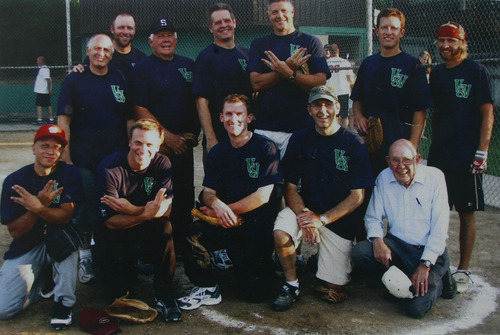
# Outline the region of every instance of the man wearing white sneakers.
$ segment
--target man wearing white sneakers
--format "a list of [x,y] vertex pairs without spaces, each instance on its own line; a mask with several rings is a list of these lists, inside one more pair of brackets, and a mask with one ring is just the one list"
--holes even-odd
[[[206,214],[218,219],[218,226],[213,226],[198,220],[186,228],[186,238],[188,246],[185,263],[186,274],[195,286],[189,295],[177,300],[181,309],[192,310],[204,305],[214,305],[220,303],[222,299],[216,277],[211,268],[209,252],[226,248],[231,259],[237,280],[240,296],[249,302],[261,302],[269,297],[272,277],[272,266],[271,255],[273,247],[272,234],[273,225],[278,209],[278,198],[275,194],[276,185],[283,182],[280,170],[279,152],[274,142],[265,137],[248,131],[248,125],[253,117],[248,110],[248,99],[245,95],[231,94],[225,98],[220,119],[229,136],[214,146],[209,153],[201,198],[204,205],[199,209]],[[237,217],[242,218],[241,224]]]

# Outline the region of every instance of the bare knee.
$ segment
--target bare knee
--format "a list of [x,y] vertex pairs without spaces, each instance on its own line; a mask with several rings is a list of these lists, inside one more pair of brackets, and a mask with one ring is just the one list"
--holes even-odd
[[276,248],[280,248],[293,246],[293,241],[290,235],[287,233],[281,230],[275,230],[273,233],[275,246]]

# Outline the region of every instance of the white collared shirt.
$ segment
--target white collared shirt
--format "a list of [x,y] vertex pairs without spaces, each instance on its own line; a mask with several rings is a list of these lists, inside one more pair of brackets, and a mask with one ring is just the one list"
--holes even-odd
[[434,264],[437,258],[444,252],[448,235],[449,217],[449,208],[446,184],[443,173],[437,168],[421,165],[417,165],[416,173],[410,186],[406,188],[397,182],[391,170],[387,168],[380,173],[376,180],[375,187],[364,219],[368,239],[384,236],[384,219],[388,220],[388,233],[412,245],[425,246],[421,259],[429,260]]

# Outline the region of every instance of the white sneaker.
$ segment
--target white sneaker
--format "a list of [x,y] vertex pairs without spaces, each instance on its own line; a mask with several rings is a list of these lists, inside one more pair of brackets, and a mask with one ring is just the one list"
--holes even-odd
[[92,258],[86,258],[81,260],[80,259],[79,266],[78,276],[80,283],[84,284],[88,283],[95,278],[95,274],[92,263]]
[[217,250],[211,253],[210,254],[212,262],[212,264],[216,267],[220,269],[226,270],[231,268],[232,266],[233,268],[233,264],[227,253],[227,249],[220,249],[222,250]]
[[218,285],[212,287],[194,287],[188,296],[183,297],[178,299],[177,302],[180,308],[184,310],[192,310],[197,308],[203,305],[216,305],[220,303],[222,299],[219,289]]
[[457,270],[456,272],[452,274],[457,284],[457,293],[465,293],[470,287],[470,286],[473,282],[471,276],[470,278],[471,273],[470,271],[464,270]]

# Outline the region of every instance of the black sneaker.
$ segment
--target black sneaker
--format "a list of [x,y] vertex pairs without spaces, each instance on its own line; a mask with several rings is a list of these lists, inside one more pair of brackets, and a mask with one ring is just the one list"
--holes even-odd
[[51,322],[52,327],[56,330],[63,330],[69,327],[72,323],[72,307],[67,307],[63,305],[61,300],[58,302],[54,302],[53,311]]
[[286,283],[281,287],[281,291],[280,293],[273,303],[272,308],[273,311],[282,312],[287,310],[291,307],[293,302],[299,300],[299,296],[300,292],[298,287],[294,287]]
[[156,309],[164,318],[166,322],[172,322],[181,321],[182,317],[182,313],[177,304],[176,300],[172,298],[168,298],[164,300],[158,299],[156,299]]
[[443,284],[443,288],[442,292],[441,297],[445,299],[452,299],[456,296],[457,292],[457,284],[455,279],[452,275],[450,269],[448,269],[442,279]]

